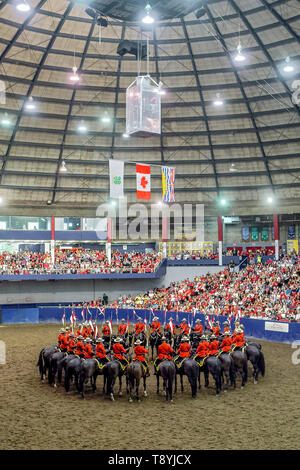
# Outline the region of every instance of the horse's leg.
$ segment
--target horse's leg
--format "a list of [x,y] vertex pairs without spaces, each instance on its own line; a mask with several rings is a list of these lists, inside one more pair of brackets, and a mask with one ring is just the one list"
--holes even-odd
[[157,382],[157,394],[159,394],[159,377],[158,372],[156,376]]
[[201,369],[201,367],[199,366],[198,381],[198,388],[200,391],[201,387],[201,380],[200,375],[201,371],[200,373]]
[[144,397],[147,397],[146,382],[146,378],[147,378],[145,374],[143,377],[144,392]]
[[106,380],[106,376],[107,375],[103,374],[104,375],[103,388],[103,393],[105,396],[105,390],[106,382],[107,378]]
[[175,381],[174,394],[178,393],[177,392],[177,371],[175,371]]
[[134,379],[136,380],[136,399],[139,403],[140,402],[139,393],[139,386],[140,382],[139,378]]
[[207,364],[204,364],[204,370],[205,384],[205,388],[208,388],[209,384],[209,370]]
[[122,396],[122,374],[119,374],[119,393],[118,391],[119,396]]
[[180,373],[180,378],[181,388],[181,392],[185,391],[184,390],[183,381],[183,375],[184,374]]

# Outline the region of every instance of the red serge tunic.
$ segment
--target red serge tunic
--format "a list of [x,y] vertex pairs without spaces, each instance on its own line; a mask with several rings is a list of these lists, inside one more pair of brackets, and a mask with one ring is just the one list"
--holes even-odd
[[208,355],[209,349],[209,343],[207,341],[203,340],[204,341],[200,342],[196,351],[196,355],[200,357],[204,357]]
[[114,353],[113,356],[121,360],[125,359],[124,353],[125,355],[126,353],[126,351],[122,344],[117,343],[113,345],[113,349],[112,347]]
[[167,358],[167,359],[171,360],[172,356],[173,350],[169,344],[165,343],[162,343],[158,348],[158,360],[162,360]]
[[145,358],[144,356],[146,353],[147,355],[149,351],[147,350],[142,346],[137,346],[134,348],[135,358],[134,356],[134,361],[138,360],[142,362],[145,362]]
[[230,351],[232,344],[232,339],[229,337],[225,337],[220,346],[221,349],[225,352],[226,352]]
[[145,324],[143,323],[136,323],[135,328],[135,334],[137,335],[142,332],[144,332],[145,328]]
[[190,355],[191,347],[189,343],[185,342],[183,344],[182,342],[178,350],[179,357],[183,358],[186,357],[190,357]]
[[125,324],[120,324],[118,328],[118,332],[121,336],[125,334],[127,330],[127,325]]
[[98,343],[96,347],[96,357],[97,357],[101,359],[106,357],[106,351],[103,345],[104,344]]

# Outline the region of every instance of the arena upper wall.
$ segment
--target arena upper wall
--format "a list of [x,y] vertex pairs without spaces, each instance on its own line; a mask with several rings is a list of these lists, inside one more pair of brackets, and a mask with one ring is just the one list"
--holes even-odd
[[188,278],[192,279],[197,276],[218,272],[224,268],[224,266],[168,266],[163,276],[149,278],[141,277],[125,279],[97,279],[93,278],[87,279],[83,279],[81,275],[77,275],[77,279],[44,281],[27,280],[21,281],[16,280],[12,282],[4,281],[0,283],[0,305],[13,304],[18,304],[63,303],[74,303],[87,302],[97,299],[105,293],[109,296],[109,301],[117,299],[121,295],[128,295],[135,296],[152,288],[164,286],[168,286],[171,282],[184,280]]

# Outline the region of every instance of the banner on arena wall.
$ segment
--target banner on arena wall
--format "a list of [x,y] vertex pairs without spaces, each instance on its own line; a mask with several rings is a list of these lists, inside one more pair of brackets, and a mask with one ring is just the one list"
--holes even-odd
[[249,227],[247,226],[243,227],[242,228],[242,240],[245,241],[249,241],[250,234],[249,229]]
[[151,169],[150,165],[136,164],[136,173],[137,195],[137,199],[148,200],[152,199],[151,198]]
[[251,230],[251,240],[254,241],[258,241],[259,236],[259,232],[257,227],[252,227]]
[[287,240],[287,253],[289,254],[293,252],[294,250],[298,255],[298,240]]
[[124,161],[110,159],[109,162],[110,185],[110,197],[113,198],[122,198],[124,195]]
[[289,325],[288,323],[270,322],[266,321],[265,324],[265,330],[272,331],[288,333],[289,331]]
[[288,240],[295,240],[296,236],[296,234],[295,225],[291,225],[289,226],[288,227]]
[[163,201],[166,202],[175,202],[175,170],[174,168],[166,167],[162,167],[162,183]]
[[268,241],[269,237],[269,228],[267,227],[262,227],[261,236],[261,240],[264,241]]

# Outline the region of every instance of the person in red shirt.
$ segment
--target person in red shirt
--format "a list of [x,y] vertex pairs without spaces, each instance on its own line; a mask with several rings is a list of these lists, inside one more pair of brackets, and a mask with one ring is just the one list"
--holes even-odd
[[243,330],[239,328],[236,330],[236,334],[233,340],[233,343],[234,345],[232,350],[238,350],[243,348],[244,345],[245,347],[245,341],[243,335]]
[[198,364],[202,366],[205,358],[208,357],[209,351],[209,347],[210,345],[207,339],[206,335],[202,335],[201,338],[201,340],[198,346],[196,351],[196,355],[194,359],[198,362],[197,359],[200,358],[201,362],[202,363]]
[[59,330],[58,339],[57,347],[60,348],[61,342],[63,335],[63,333],[66,331],[64,330],[66,329],[62,328]]
[[111,335],[111,331],[109,325],[109,321],[106,321],[106,324],[103,326],[102,331],[103,336],[108,337]]
[[188,341],[189,341],[188,337],[184,336],[182,337],[181,343],[178,350],[178,354],[175,358],[174,361],[178,368],[181,367],[181,366],[185,359],[190,357],[191,353],[191,346]]
[[196,333],[200,333],[202,336],[203,331],[203,327],[201,323],[200,319],[197,319],[195,323],[196,323],[194,328],[194,332]]
[[216,323],[214,327],[212,329],[213,334],[218,337],[219,335],[220,337],[220,328],[219,321],[216,321]]
[[173,319],[174,318],[170,317],[169,322],[166,327],[166,330],[170,332],[171,334],[171,336],[176,334],[176,327],[174,323],[173,324]]
[[97,360],[99,364],[100,369],[101,369],[109,362],[109,358],[107,356],[106,351],[104,347],[102,338],[98,338],[96,341],[96,345],[95,354]]
[[74,353],[75,348],[76,344],[74,338],[75,340],[75,334],[71,333],[69,334],[68,349],[68,353],[69,355],[73,355]]
[[180,333],[180,334],[184,335],[188,335],[189,331],[189,327],[187,323],[187,320],[185,318],[181,321],[183,322],[179,325]]
[[142,345],[142,341],[140,341],[139,339],[133,344],[135,344],[134,353],[135,355],[133,360],[136,361],[140,361],[143,365],[145,369],[146,373],[146,377],[148,377],[150,376],[148,363],[146,361],[145,355],[149,353],[149,351],[145,349]]
[[145,333],[145,324],[146,323],[142,322],[142,318],[140,317],[139,316],[138,321],[135,325],[135,335],[138,336],[141,332],[144,333]]
[[77,339],[76,345],[75,348],[75,355],[76,355],[81,358],[85,357],[84,356],[84,351],[85,347],[83,343],[83,339],[84,339],[82,335],[79,335]]
[[212,356],[218,353],[219,343],[217,340],[217,338],[213,333],[210,338],[209,351],[209,356]]
[[161,339],[161,343],[158,347],[158,355],[154,363],[154,367],[155,375],[157,374],[159,365],[162,361],[167,360],[171,360],[173,355],[174,351],[171,347],[166,341],[166,337],[163,336]]
[[67,352],[68,348],[68,337],[66,333],[67,333],[65,329],[64,332],[62,334],[60,344],[60,350],[63,352]]
[[152,324],[151,325],[152,330],[151,333],[152,335],[155,332],[160,333],[161,325],[162,324],[158,321],[158,317],[154,317],[153,320]]
[[128,336],[128,332],[127,330],[128,328],[126,322],[125,324],[125,319],[123,319],[122,318],[121,323],[118,328],[118,335],[121,336],[127,337]]
[[222,351],[221,355],[223,353],[227,353],[231,350],[232,344],[232,339],[230,336],[230,331],[226,331],[223,333],[225,337],[220,345]]
[[128,361],[125,355],[128,353],[122,344],[120,344],[122,340],[119,336],[115,339],[115,343],[112,348],[113,352],[113,358],[119,361],[120,362],[123,369],[123,370],[127,367],[128,363]]
[[84,355],[85,359],[90,359],[94,358],[94,354],[93,349],[91,343],[92,340],[90,338],[86,338],[86,344],[84,350]]
[[230,330],[229,321],[225,321],[224,324],[223,334],[224,336],[225,332],[229,332],[230,334]]

